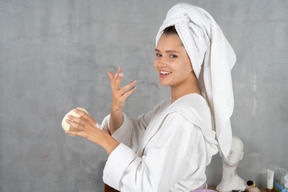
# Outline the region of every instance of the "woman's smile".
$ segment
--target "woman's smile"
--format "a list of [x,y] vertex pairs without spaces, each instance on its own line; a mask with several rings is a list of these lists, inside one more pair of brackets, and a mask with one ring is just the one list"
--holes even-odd
[[186,84],[186,81],[192,82],[191,81],[193,75],[191,62],[181,41],[177,34],[172,34],[168,35],[162,35],[155,50],[156,56],[154,63],[154,65],[159,74],[159,80],[161,85],[169,86],[172,87],[181,85]]
[[160,78],[165,78],[171,74],[173,72],[164,71],[162,70],[159,72]]

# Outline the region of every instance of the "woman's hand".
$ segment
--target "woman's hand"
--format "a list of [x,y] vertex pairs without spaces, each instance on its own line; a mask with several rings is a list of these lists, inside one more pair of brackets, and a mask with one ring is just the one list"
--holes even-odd
[[109,132],[112,134],[122,125],[123,121],[123,117],[122,110],[124,106],[126,98],[129,96],[135,91],[136,87],[134,86],[136,82],[136,80],[133,81],[120,89],[120,84],[123,76],[121,73],[121,67],[119,67],[115,74],[108,72],[108,73],[110,80],[111,87],[112,93],[112,98],[111,111],[109,125]]
[[92,142],[97,144],[104,148],[109,155],[119,144],[106,130],[100,129],[96,126],[97,122],[90,116],[86,113],[80,110],[76,109],[74,109],[75,112],[81,116],[79,117],[71,116],[68,116],[67,123],[71,126],[79,130],[80,131],[66,131],[67,134],[74,136],[80,136],[85,138],[91,141]]
[[121,72],[121,67],[119,67],[114,75],[112,72],[108,72],[109,77],[111,86],[112,94],[112,99],[111,112],[117,112],[121,111],[121,113],[124,106],[125,102],[125,101],[128,97],[129,96],[134,92],[136,88],[134,85],[136,84],[136,80],[133,81],[126,85],[120,89],[120,85],[123,76]]

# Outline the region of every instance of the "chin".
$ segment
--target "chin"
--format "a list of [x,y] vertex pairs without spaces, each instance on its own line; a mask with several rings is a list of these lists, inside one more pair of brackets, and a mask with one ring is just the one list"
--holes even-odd
[[165,86],[170,86],[170,84],[166,82],[164,82],[160,80],[160,82],[159,80],[160,85]]
[[233,160],[226,160],[225,162],[230,166],[232,167],[233,166],[237,165],[239,161]]

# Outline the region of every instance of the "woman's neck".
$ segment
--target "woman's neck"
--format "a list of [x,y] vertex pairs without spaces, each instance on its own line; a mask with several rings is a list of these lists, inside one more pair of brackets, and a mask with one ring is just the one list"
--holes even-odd
[[201,92],[197,84],[196,83],[196,87],[195,85],[193,86],[189,86],[187,89],[187,86],[181,86],[175,87],[171,87],[171,103],[172,103],[183,96],[188,94],[195,93],[201,95]]

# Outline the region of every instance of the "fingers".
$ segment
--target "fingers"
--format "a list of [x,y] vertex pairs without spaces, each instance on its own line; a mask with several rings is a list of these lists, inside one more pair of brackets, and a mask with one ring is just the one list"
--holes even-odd
[[109,71],[108,74],[111,84],[112,82],[114,77],[112,72]]
[[108,72],[108,74],[110,81],[112,92],[115,93],[119,92],[120,96],[121,96],[133,86],[136,84],[136,80],[133,81],[122,88],[120,90],[120,84],[122,80],[123,77],[123,73],[121,73],[122,69],[123,68],[119,67],[118,68],[115,74],[111,73],[113,72]]
[[89,115],[87,113],[76,108],[76,109],[73,110],[82,117],[89,122],[94,125],[95,123],[96,125],[96,120],[95,120]]
[[65,133],[70,135],[73,136],[80,136],[86,138],[88,138],[88,135],[83,132],[75,131],[65,131]]
[[136,89],[136,87],[134,87],[132,88],[123,95],[123,96],[126,101],[126,98],[132,94]]
[[121,82],[123,77],[123,73],[121,73],[122,69],[123,68],[119,67],[118,68],[115,74],[114,73],[114,76],[112,72],[108,72],[108,75],[110,80],[112,91],[117,91],[121,90],[120,91],[121,95],[125,93],[127,91],[133,86],[136,84],[136,80],[133,81],[125,86],[120,90],[120,85]]
[[88,120],[85,119],[80,117],[81,118],[69,115],[68,118],[67,120],[66,118],[66,122],[70,125],[78,129],[81,129],[80,125],[83,126],[88,123]]
[[115,85],[116,87],[115,88],[119,89],[120,88],[120,84],[122,80],[123,76],[123,73],[119,73],[119,74],[116,80],[115,81]]
[[78,122],[75,121],[78,119],[80,119],[75,117],[75,120],[69,119],[66,120],[67,123],[74,128],[78,129],[79,130],[83,130],[84,126],[84,125]]
[[122,88],[120,91],[122,95],[132,87],[136,84],[136,80],[133,81],[123,87]]
[[113,108],[113,111],[121,111],[125,103],[126,98],[132,94],[135,90],[136,89],[135,84],[136,84],[136,80],[133,81],[126,85],[120,89],[120,84],[122,80],[123,76],[124,75],[120,72],[122,71],[121,67],[119,67],[116,72],[115,74],[108,72],[108,74],[110,81],[112,93],[112,98],[111,111]]
[[[88,120],[82,119],[78,117],[70,116],[69,117],[66,121],[71,127],[70,126],[70,130],[66,130],[65,133],[70,135],[73,136],[80,136],[89,140],[95,143],[99,144],[99,139],[103,137],[101,134],[101,131],[104,131],[99,128],[99,124],[97,123],[93,125],[90,124]],[[107,133],[106,130],[105,132]],[[71,129],[72,128],[74,129]]]
[[109,71],[108,74],[110,81],[116,80],[118,77],[122,77],[124,75],[120,75],[123,74],[121,72],[122,68],[120,67],[119,66],[115,74],[113,74],[113,73]]
[[101,125],[89,115],[87,113],[76,108],[77,109],[74,109],[75,112],[80,115],[80,117],[76,117],[71,115],[68,116],[67,123],[74,127],[78,129],[83,129],[81,128],[88,124],[90,126],[95,126],[100,129]]
[[110,81],[112,91],[116,91],[119,90],[120,84],[122,80],[123,74],[121,73],[122,69],[123,68],[119,67],[118,68],[115,74],[111,73],[113,72],[108,72],[108,74]]
[[117,79],[122,69],[120,66],[119,66],[115,74],[114,75],[114,79]]
[[[95,129],[95,126],[98,130],[100,127],[100,126],[94,119],[95,123],[93,121],[92,125],[87,119],[82,118],[82,115],[79,119],[79,117],[72,116],[70,114],[66,120],[67,123],[74,128],[73,130],[73,131],[70,130],[65,132],[69,134],[75,135],[76,132],[77,134],[77,136],[82,136],[83,138],[83,134],[81,135],[78,134],[81,132],[87,132],[87,130],[94,129]],[[75,129],[77,129],[77,131],[74,130]]]

